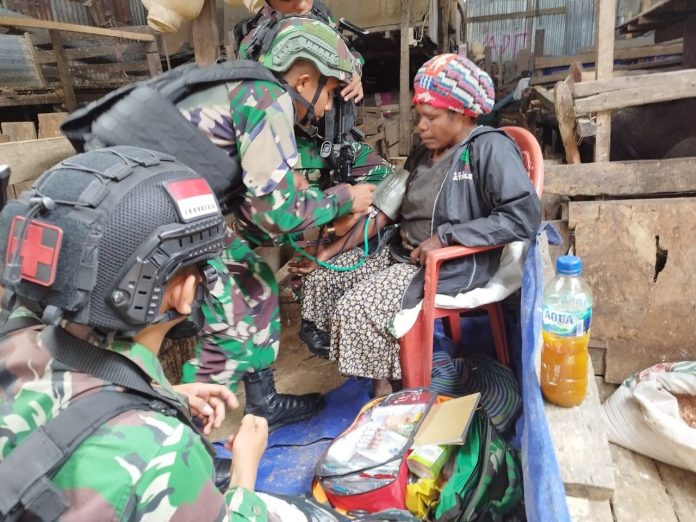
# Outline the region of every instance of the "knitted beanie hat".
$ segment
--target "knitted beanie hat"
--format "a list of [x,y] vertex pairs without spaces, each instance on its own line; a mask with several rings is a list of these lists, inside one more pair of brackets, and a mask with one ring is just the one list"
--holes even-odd
[[481,115],[491,112],[495,99],[495,93],[490,76],[471,61],[456,54],[441,54],[430,59],[419,70],[414,79],[414,104],[428,104],[434,107],[448,109],[475,118]]

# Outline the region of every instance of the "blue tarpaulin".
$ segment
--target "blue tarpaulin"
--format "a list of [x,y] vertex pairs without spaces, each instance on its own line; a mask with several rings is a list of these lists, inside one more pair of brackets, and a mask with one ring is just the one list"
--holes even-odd
[[[535,352],[541,328],[541,299],[543,280],[537,239],[530,247],[525,263],[519,316],[508,315],[508,341],[513,362],[522,386],[523,414],[518,421],[513,445],[521,449],[526,512],[529,522],[570,522],[560,471],[556,460],[544,411],[544,405],[535,368]],[[292,495],[309,494],[316,463],[336,436],[349,426],[363,405],[369,401],[370,381],[365,379],[351,379],[326,395],[326,405],[317,417],[304,422],[283,427],[272,434],[258,473],[257,490],[265,492]],[[468,350],[483,351],[491,348],[490,328],[485,317],[475,317],[462,320],[462,338]],[[435,349],[450,350],[454,342],[444,336],[442,325],[437,325],[435,333]],[[557,237],[556,231],[549,227],[547,232],[552,243]],[[218,449],[220,456],[229,456],[219,443]]]

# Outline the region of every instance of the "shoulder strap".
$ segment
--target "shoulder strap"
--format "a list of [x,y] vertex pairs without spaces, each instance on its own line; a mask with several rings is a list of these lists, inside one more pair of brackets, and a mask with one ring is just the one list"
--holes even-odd
[[113,351],[98,348],[86,342],[71,335],[61,328],[50,325],[43,333],[42,340],[47,351],[59,362],[68,367],[120,386],[154,400],[159,401],[176,412],[176,416],[198,434],[210,455],[215,456],[215,450],[193,422],[188,411],[180,401],[166,396],[155,390],[152,386],[150,377],[139,367],[129,359]]
[[54,475],[81,444],[87,438],[106,422],[126,411],[137,409],[162,409],[150,397],[110,390],[96,393],[72,403],[58,415],[26,437],[0,464],[0,519],[10,521],[18,520],[28,511],[41,521],[54,521],[69,507],[69,502],[51,480]]

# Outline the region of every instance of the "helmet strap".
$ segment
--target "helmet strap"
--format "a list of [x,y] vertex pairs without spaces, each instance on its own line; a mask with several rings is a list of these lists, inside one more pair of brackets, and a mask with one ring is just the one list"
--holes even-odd
[[292,97],[295,100],[307,109],[305,116],[300,121],[295,123],[304,126],[308,126],[313,123],[315,119],[314,108],[328,80],[327,76],[320,75],[316,91],[311,102],[305,98],[294,88],[285,82],[285,87]]

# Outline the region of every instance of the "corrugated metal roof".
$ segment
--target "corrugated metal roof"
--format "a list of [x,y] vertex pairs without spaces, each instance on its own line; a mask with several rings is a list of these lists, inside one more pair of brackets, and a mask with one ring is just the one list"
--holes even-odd
[[92,18],[90,14],[89,8],[85,6],[83,2],[77,2],[73,0],[51,0],[50,4],[52,12],[52,17],[54,21],[85,25],[93,25]]

